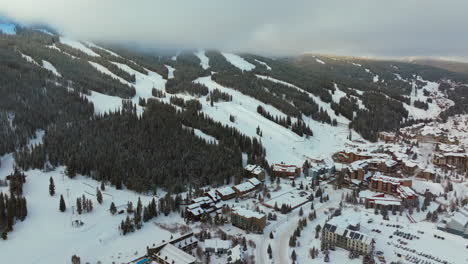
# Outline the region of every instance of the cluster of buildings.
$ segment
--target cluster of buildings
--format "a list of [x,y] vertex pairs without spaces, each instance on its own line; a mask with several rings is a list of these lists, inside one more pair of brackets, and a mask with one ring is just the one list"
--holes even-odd
[[468,153],[461,147],[457,145],[450,145],[442,143],[437,143],[435,149],[436,152],[433,154],[432,163],[437,166],[442,167],[453,169],[460,169],[466,171],[468,170]]
[[374,249],[375,241],[370,237],[358,231],[353,230],[348,228],[341,227],[327,223],[322,229],[321,242],[324,246],[331,247],[335,246],[363,255],[371,255]]
[[[345,181],[361,189],[369,189],[360,193],[360,200],[369,207],[374,208],[374,207],[381,208],[385,206],[389,209],[401,206],[402,201],[406,200],[410,200],[416,197],[416,193],[412,189],[412,180],[405,176],[414,174],[418,164],[412,159],[412,155],[417,155],[417,149],[406,148],[396,144],[387,144],[379,146],[368,146],[364,144],[357,145],[350,145],[344,150],[334,154],[333,159],[337,162],[344,164],[342,172],[345,176]],[[379,138],[387,142],[395,142],[396,138],[394,133],[379,133]]]
[[144,256],[132,262],[132,263],[137,264],[196,264],[197,260],[191,253],[198,245],[198,241],[193,235],[193,233],[187,233],[189,234],[182,235],[178,237],[166,242],[164,241],[152,248],[147,247],[147,254]]
[[285,178],[294,179],[299,176],[300,176],[301,172],[301,168],[294,165],[289,165],[282,163],[278,164],[273,164],[272,167],[272,172],[275,177]]
[[240,197],[249,193],[261,187],[262,182],[256,178],[250,178],[245,182],[231,187],[229,186],[217,189],[212,190],[205,192],[204,196],[193,199],[190,204],[186,208],[186,217],[192,220],[200,220],[202,216],[209,214],[218,210],[222,208],[222,201],[230,200],[236,197]]

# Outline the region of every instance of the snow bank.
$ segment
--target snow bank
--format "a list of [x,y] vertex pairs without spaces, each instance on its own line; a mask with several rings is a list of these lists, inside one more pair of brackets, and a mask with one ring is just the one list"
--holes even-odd
[[254,69],[255,67],[256,66],[252,64],[247,61],[241,57],[235,54],[222,52],[221,54],[225,57],[228,62],[229,62],[234,66],[238,68],[243,71],[250,71]]

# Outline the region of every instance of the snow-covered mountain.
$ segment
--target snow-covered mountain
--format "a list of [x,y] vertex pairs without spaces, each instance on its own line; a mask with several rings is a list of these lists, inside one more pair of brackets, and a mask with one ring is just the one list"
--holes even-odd
[[[98,44],[57,35],[46,29],[24,28],[0,20],[0,85],[0,90],[5,96],[0,102],[1,135],[5,143],[0,142],[0,180],[4,181],[18,165],[27,175],[23,192],[28,202],[28,219],[14,225],[14,231],[8,234],[8,241],[0,241],[0,259],[10,263],[19,259],[21,263],[62,263],[75,254],[86,257],[86,261],[109,263],[128,262],[140,256],[148,245],[169,239],[174,231],[163,223],[177,223],[179,229],[187,228],[177,212],[162,216],[153,224],[146,224],[136,233],[123,237],[117,228],[126,215],[108,213],[112,202],[122,211],[130,200],[135,204],[140,197],[144,206],[154,198],[163,199],[167,193],[180,193],[186,197],[200,187],[215,186],[238,181],[242,167],[248,162],[256,162],[266,166],[281,162],[301,167],[305,160],[328,160],[351,141],[374,142],[378,131],[394,131],[419,119],[436,119],[466,112],[466,90],[467,76],[431,67],[399,62],[323,56],[308,56],[285,59],[207,50],[185,51],[175,54],[156,54],[143,53],[111,45]],[[96,204],[94,212],[77,215],[74,211],[75,198],[83,196],[94,201],[100,181],[105,182],[104,203]],[[157,177],[170,161],[146,159],[156,152],[169,152],[169,149],[156,149],[151,146],[165,146],[179,150],[171,153],[172,167],[183,168],[162,180]],[[175,134],[169,136],[198,146],[179,146],[176,139],[172,145],[160,145],[159,134],[144,133],[157,131],[160,124],[161,128],[172,128]],[[125,123],[111,128],[117,133],[137,127],[145,131],[116,138],[108,138],[112,131],[104,126],[120,120]],[[108,145],[120,145],[120,150],[138,148],[141,152],[128,152],[123,158]],[[190,160],[209,168],[218,159],[217,167],[208,171],[191,167]],[[60,194],[64,196],[68,209],[64,214],[58,211]],[[55,196],[50,196],[47,189],[51,177],[55,182]],[[346,191],[337,191],[332,198],[337,200]],[[76,141],[72,149],[60,143]],[[71,225],[77,221],[85,222],[82,228]],[[0,192],[8,193],[8,187],[0,185]],[[136,170],[144,164],[148,170]],[[201,152],[189,153],[192,147]],[[207,177],[208,172],[217,175],[212,178]],[[127,179],[135,175],[142,175],[137,179]],[[184,188],[170,189],[170,185]],[[233,164],[228,173],[222,173]],[[18,248],[28,249],[24,254]],[[131,146],[135,141],[142,145]]]

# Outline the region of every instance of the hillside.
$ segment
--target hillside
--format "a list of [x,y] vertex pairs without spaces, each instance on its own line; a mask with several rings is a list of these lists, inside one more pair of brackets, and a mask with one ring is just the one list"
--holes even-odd
[[[303,168],[311,160],[327,163],[335,153],[344,149],[353,141],[365,145],[376,145],[378,131],[399,132],[403,127],[422,122],[447,121],[455,127],[454,115],[462,119],[468,112],[468,75],[428,65],[347,57],[308,55],[299,57],[277,58],[212,50],[183,51],[173,54],[135,50],[120,46],[72,39],[41,28],[28,28],[0,22],[0,183],[0,232],[6,241],[0,241],[0,250],[5,250],[7,261],[11,262],[18,258],[25,263],[62,263],[76,253],[91,261],[128,262],[140,256],[146,247],[156,241],[167,240],[175,233],[206,230],[204,224],[192,224],[185,220],[183,207],[206,190],[238,184],[243,181],[243,169],[247,163],[258,164],[270,175],[273,164],[284,163]],[[240,205],[258,209],[260,197],[271,191],[274,195],[271,200],[307,200],[288,179],[267,181],[268,187],[258,191],[254,198],[226,201],[229,206]],[[285,245],[300,215],[296,209],[292,222],[286,214],[266,230],[283,234],[274,246],[285,249],[274,253],[280,259],[288,259],[289,249]],[[342,188],[328,192],[332,200],[320,194],[319,221],[325,221],[327,211],[331,211],[345,195],[357,194]],[[260,244],[258,249],[250,245],[247,253],[256,252],[260,259],[265,258],[267,235],[247,234],[248,238]],[[317,183],[301,175],[312,197],[328,187],[327,181]],[[23,256],[18,256],[18,247],[34,248]],[[43,233],[47,233],[48,243],[38,243]],[[85,212],[77,213],[83,201],[87,208]],[[299,258],[308,259],[305,246]],[[61,196],[66,208],[59,212]],[[306,209],[306,213],[316,212],[313,206]],[[275,213],[274,204],[266,211]],[[119,212],[111,212],[112,204]]]
[[422,59],[411,59],[409,60],[411,63],[435,67],[447,70],[453,72],[464,74],[468,74],[468,63],[448,60],[428,59],[420,58]]

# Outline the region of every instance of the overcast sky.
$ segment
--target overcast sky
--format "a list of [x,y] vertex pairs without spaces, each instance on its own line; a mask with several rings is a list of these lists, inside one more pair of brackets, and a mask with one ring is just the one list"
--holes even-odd
[[126,43],[130,41],[147,47],[164,48],[213,48],[239,52],[258,52],[273,55],[293,55],[307,52],[361,56],[388,56],[392,57],[415,56],[447,57],[468,59],[468,0],[289,0],[167,0],[163,1],[155,0],[0,0],[0,12],[24,22],[41,22],[50,24],[63,33],[81,39]]

